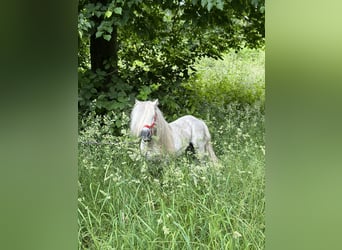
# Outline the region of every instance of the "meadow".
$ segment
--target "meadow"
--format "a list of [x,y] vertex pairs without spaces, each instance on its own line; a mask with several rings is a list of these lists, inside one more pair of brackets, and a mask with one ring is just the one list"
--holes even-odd
[[[92,113],[80,122],[79,143],[79,190],[78,205],[79,249],[264,249],[265,243],[265,143],[264,110],[265,88],[264,67],[264,50],[244,50],[238,53],[229,53],[224,56],[224,60],[203,59],[197,63],[197,75],[184,85],[196,93],[194,97],[198,102],[207,105],[200,111],[193,111],[206,122],[212,135],[214,150],[220,160],[218,164],[201,164],[189,154],[175,159],[170,158],[159,162],[148,162],[139,155],[139,139],[130,137],[128,129],[129,119],[127,114],[109,114],[102,117]],[[113,136],[111,125],[121,119],[122,125],[121,136]]]

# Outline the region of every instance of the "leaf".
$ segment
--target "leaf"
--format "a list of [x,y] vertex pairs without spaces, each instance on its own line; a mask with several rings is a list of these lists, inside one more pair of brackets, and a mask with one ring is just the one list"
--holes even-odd
[[114,9],[114,13],[121,15],[122,13],[122,8],[121,7],[117,7]]
[[139,60],[135,60],[133,63],[133,65],[135,65],[139,67],[143,67],[144,65],[144,63],[143,62]]
[[113,31],[113,27],[112,26],[109,26],[104,28],[110,35]]
[[260,13],[263,13],[261,14],[265,13],[265,7],[263,6],[259,8],[261,9],[260,10],[259,9]]
[[102,36],[103,35],[103,31],[97,31],[96,34],[96,38],[98,38]]
[[106,95],[104,94],[100,94],[98,97],[98,101],[103,100],[107,99],[106,98]]
[[213,4],[212,0],[208,0],[207,5],[207,10],[210,11],[212,9],[213,5]]
[[106,34],[106,35],[103,36],[104,39],[108,41],[112,40],[111,39],[111,35]]
[[223,6],[224,4],[222,0],[217,0],[216,3],[216,8],[220,9],[218,10],[223,10]]
[[108,10],[105,12],[105,17],[108,18],[112,16],[112,11]]
[[118,102],[123,103],[127,103],[128,101],[126,97],[120,96],[118,98]]
[[255,7],[259,6],[258,5],[258,2],[260,1],[256,0],[251,0],[252,5]]
[[207,5],[207,1],[205,0],[201,0],[201,5],[203,8]]
[[95,11],[95,16],[99,18],[102,14],[102,12],[100,11]]

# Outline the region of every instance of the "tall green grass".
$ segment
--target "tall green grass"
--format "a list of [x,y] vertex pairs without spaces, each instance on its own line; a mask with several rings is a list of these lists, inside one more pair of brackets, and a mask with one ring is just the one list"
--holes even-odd
[[196,112],[200,115],[204,113],[213,112],[223,112],[216,108],[224,107],[234,102],[244,106],[244,104],[257,105],[263,112],[265,101],[265,50],[254,50],[246,48],[236,53],[232,52],[228,53],[223,56],[223,60],[215,60],[208,58],[204,58],[199,61],[196,66],[196,74],[187,82],[183,85],[193,94],[188,97],[192,112]]
[[[227,102],[226,104],[215,108],[221,112],[221,118],[217,120],[215,112],[205,119],[211,132],[215,151],[220,160],[219,164],[202,164],[188,156],[157,162],[148,162],[141,158],[138,147],[139,142],[128,135],[127,127],[123,127],[121,137],[114,137],[111,132],[113,124],[119,116],[113,114],[102,117],[90,114],[88,118],[83,120],[79,137],[79,196],[78,200],[79,248],[84,249],[263,249],[265,245],[265,222],[264,218],[265,206],[264,188],[265,164],[264,116],[259,106],[248,103]],[[208,86],[217,82],[203,76],[203,82],[198,80],[198,88],[205,88],[204,81]],[[123,115],[123,124],[129,124],[128,117]],[[254,61],[246,56],[245,63]],[[215,67],[207,71],[220,70]]]

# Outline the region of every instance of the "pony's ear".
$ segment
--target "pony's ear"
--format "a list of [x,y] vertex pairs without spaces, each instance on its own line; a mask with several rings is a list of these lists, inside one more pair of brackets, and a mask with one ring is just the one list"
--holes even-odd
[[153,103],[155,106],[158,106],[159,102],[157,98]]

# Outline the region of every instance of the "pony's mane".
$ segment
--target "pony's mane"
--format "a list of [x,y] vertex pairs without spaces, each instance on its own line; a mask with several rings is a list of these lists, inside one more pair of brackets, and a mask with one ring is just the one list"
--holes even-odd
[[153,102],[149,101],[141,102],[140,101],[135,104],[131,114],[131,119],[130,128],[132,135],[136,136],[140,136],[141,131],[145,125],[149,125],[153,123],[153,118],[156,114],[156,120],[155,125],[157,133],[156,135],[158,144],[165,150],[169,152],[174,152],[173,138],[171,132],[169,125],[164,118],[162,113],[158,107]]
[[144,126],[144,125],[148,125],[152,123],[152,120],[155,112],[153,103],[148,101],[146,102],[136,102],[133,109],[131,113],[131,117],[130,130],[132,134],[133,135],[138,137],[139,136],[141,131]]
[[159,137],[159,142],[162,146],[166,150],[169,152],[173,152],[175,151],[174,146],[171,128],[170,127],[166,120],[164,118],[162,114],[162,113],[158,107],[156,107],[156,111],[157,117],[156,121],[157,133],[157,137]]

